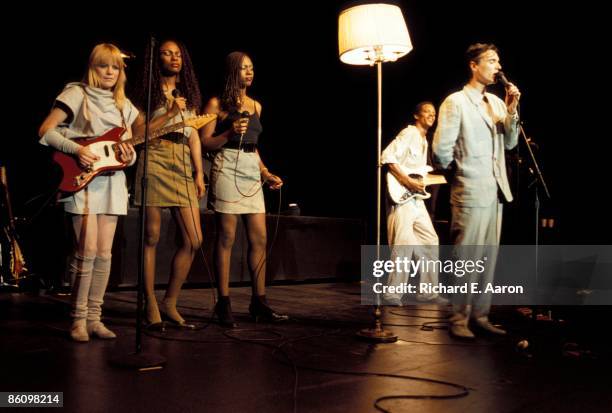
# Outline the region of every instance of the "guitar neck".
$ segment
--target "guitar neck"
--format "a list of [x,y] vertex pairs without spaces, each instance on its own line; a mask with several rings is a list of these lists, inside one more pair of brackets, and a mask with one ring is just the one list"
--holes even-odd
[[[161,128],[157,129],[149,134],[150,135],[149,140],[155,139],[166,134],[177,130],[186,127],[186,121],[180,121],[182,122],[172,124],[168,126]],[[126,140],[120,142],[123,143],[129,143],[135,146],[140,144],[145,141],[145,136],[139,136]]]

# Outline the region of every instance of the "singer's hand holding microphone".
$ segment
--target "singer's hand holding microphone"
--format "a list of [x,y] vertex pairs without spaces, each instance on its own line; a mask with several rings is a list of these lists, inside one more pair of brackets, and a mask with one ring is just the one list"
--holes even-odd
[[240,113],[240,117],[238,119],[233,122],[233,130],[236,134],[240,135],[241,139],[246,132],[248,128],[248,126],[250,114],[248,111],[244,111]]
[[517,109],[521,94],[519,90],[513,83],[509,82],[505,75],[502,71],[496,72],[496,80],[505,87],[506,91],[506,95],[505,102],[509,113],[514,114]]
[[181,96],[181,92],[177,89],[172,90],[172,95],[174,98],[172,106],[169,112],[170,117],[174,117],[187,108],[186,103],[187,102],[185,98]]

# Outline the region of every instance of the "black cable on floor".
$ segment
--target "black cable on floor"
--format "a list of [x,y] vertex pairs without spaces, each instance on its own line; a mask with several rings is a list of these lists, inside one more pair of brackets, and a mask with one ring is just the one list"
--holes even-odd
[[[334,374],[360,376],[370,376],[396,378],[406,380],[411,380],[420,381],[448,386],[460,389],[461,391],[457,393],[444,395],[400,395],[384,396],[375,400],[374,407],[383,412],[389,412],[378,405],[382,401],[392,399],[446,399],[464,397],[468,395],[470,389],[462,385],[450,382],[422,377],[372,372],[362,372],[338,370],[326,369],[299,365],[293,361],[286,351],[282,350],[282,346],[303,340],[321,336],[322,335],[314,335],[312,336],[306,336],[286,341],[278,346],[278,350],[289,360],[296,369],[300,369],[320,372]],[[294,400],[297,400],[297,374],[294,395]],[[297,412],[296,407],[294,407],[294,413]]]
[[[333,335],[344,330],[336,329],[329,332],[320,333],[291,338],[285,338],[283,334],[273,329],[266,328],[262,329],[241,329],[225,330],[222,334],[232,340],[207,340],[170,336],[165,332],[158,334],[152,331],[145,330],[145,334],[150,337],[166,341],[171,341],[197,343],[226,344],[237,341],[242,343],[262,345],[273,349],[272,355],[280,353],[291,367],[294,376],[293,395],[293,412],[298,413],[297,405],[299,386],[299,369],[332,374],[359,376],[367,376],[394,378],[405,380],[414,380],[453,387],[462,390],[453,394],[439,395],[418,394],[394,395],[379,397],[374,402],[374,407],[381,412],[390,412],[379,405],[382,402],[388,400],[413,399],[448,399],[464,397],[469,394],[469,389],[462,385],[454,383],[422,377],[373,372],[363,372],[328,369],[299,365],[283,347],[290,345],[296,342],[314,338]],[[438,343],[400,339],[399,341],[416,344],[450,346],[469,346],[476,347],[489,345],[462,343]],[[242,334],[252,332],[269,334],[275,337],[241,337]],[[442,321],[435,321],[417,325],[404,325],[408,326],[421,327],[427,324],[438,324]],[[198,331],[206,328],[211,324],[207,324]],[[116,299],[120,301],[131,302],[127,300]],[[279,344],[271,344],[280,340]],[[406,314],[396,314],[401,316]]]
[[[374,372],[364,372],[312,367],[298,364],[283,347],[297,342],[320,337],[330,336],[345,331],[347,328],[337,328],[331,331],[301,336],[293,338],[287,338],[281,333],[271,328],[254,328],[252,329],[228,329],[221,333],[231,340],[210,340],[194,339],[172,336],[168,336],[165,331],[158,334],[152,331],[144,330],[147,336],[167,341],[198,343],[225,344],[236,342],[261,345],[273,349],[272,355],[281,354],[290,366],[294,374],[293,397],[293,412],[297,413],[297,405],[299,385],[299,369],[305,370],[333,374],[370,377],[368,376],[394,378],[405,380],[414,380],[452,387],[462,390],[458,393],[443,395],[429,395],[425,394],[384,396],[374,400],[374,407],[381,412],[390,412],[380,406],[380,402],[387,400],[410,399],[447,399],[463,397],[469,395],[469,389],[462,385],[450,382],[422,377]],[[435,343],[411,341],[400,339],[400,341],[430,345],[463,345],[458,343]],[[272,337],[252,337],[252,333],[264,333]],[[60,331],[65,331],[56,327],[43,324],[49,328]],[[208,324],[199,330],[207,329]],[[195,331],[178,329],[176,331]],[[463,344],[469,346],[477,346],[479,345]],[[245,334],[250,334],[246,337],[241,336]],[[279,344],[272,344],[279,341]]]

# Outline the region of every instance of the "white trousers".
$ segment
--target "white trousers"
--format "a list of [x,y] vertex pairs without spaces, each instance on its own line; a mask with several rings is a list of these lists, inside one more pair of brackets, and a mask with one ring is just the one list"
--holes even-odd
[[[391,259],[395,260],[398,256],[411,258],[418,261],[421,257],[429,261],[438,259],[438,250],[439,240],[424,202],[414,199],[402,205],[389,205],[387,213],[388,244],[393,247]],[[389,274],[387,285],[398,286],[409,281],[409,275],[405,272],[393,272]],[[438,274],[436,269],[420,272],[420,283],[438,284]],[[421,300],[429,300],[435,298],[438,294],[431,293],[429,294],[417,294],[416,299]],[[401,299],[403,294],[397,293],[387,293],[383,297]]]

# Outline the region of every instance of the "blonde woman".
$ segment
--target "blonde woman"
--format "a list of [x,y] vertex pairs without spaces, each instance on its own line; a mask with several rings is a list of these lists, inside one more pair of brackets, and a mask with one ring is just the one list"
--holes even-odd
[[[124,171],[114,171],[96,176],[86,187],[60,200],[71,220],[75,238],[75,248],[70,265],[70,272],[73,280],[72,301],[72,313],[73,321],[70,333],[73,340],[86,343],[91,336],[110,340],[117,336],[101,322],[101,308],[109,277],[111,265],[111,251],[118,215],[127,215],[128,197]],[[40,143],[74,156],[83,168],[99,159],[88,147],[75,142],[73,138],[98,136],[115,127],[124,127],[126,131],[121,139],[131,138],[131,127],[138,117],[138,110],[125,96],[125,66],[119,49],[111,44],[104,43],[95,46],[89,57],[88,70],[81,82],[68,84],[55,100],[52,110],[39,128]],[[132,165],[136,159],[134,148],[129,144],[120,144],[121,161]]]

